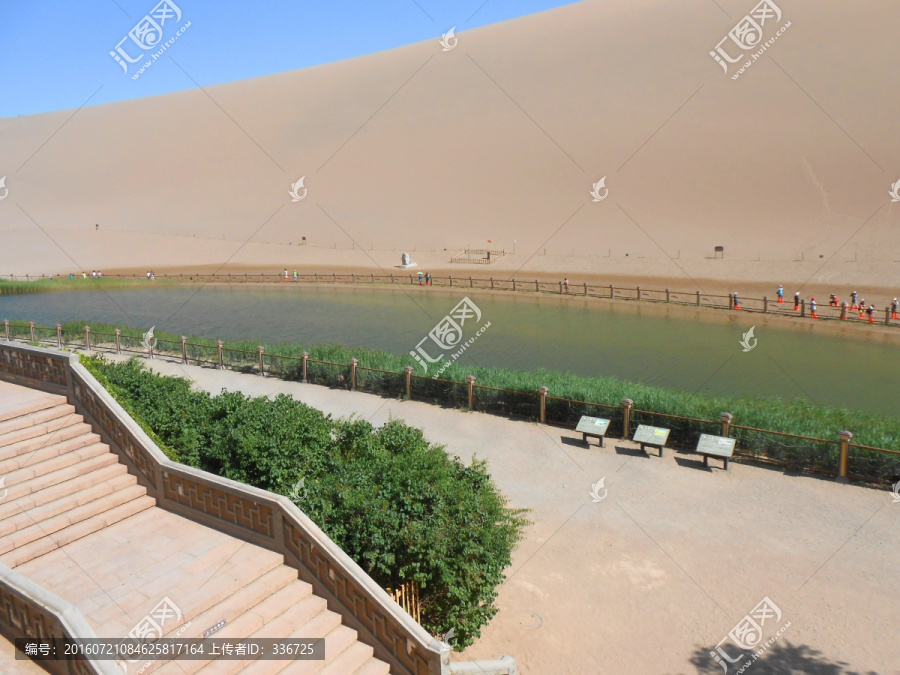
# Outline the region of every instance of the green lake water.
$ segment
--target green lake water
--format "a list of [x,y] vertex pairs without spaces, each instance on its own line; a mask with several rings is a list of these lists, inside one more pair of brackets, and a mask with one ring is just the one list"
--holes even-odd
[[[846,327],[852,338],[816,330],[775,317],[744,315],[739,324],[725,312],[573,298],[536,297],[470,293],[490,327],[462,356],[463,363],[531,370],[543,368],[590,376],[610,376],[697,393],[776,396],[786,399],[803,398],[817,404],[897,415],[900,398],[900,342],[860,326]],[[145,329],[153,325],[161,331],[229,340],[250,339],[268,342],[335,343],[407,354],[467,294],[426,289],[328,288],[291,285],[285,288],[205,287],[62,292],[0,296],[0,319],[31,320],[45,327],[77,319]],[[739,343],[750,325],[755,325],[756,347],[745,353]]]

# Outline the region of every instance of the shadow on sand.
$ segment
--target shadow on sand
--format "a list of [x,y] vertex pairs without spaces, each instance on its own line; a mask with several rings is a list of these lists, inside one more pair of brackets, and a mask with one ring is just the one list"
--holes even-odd
[[[745,669],[744,673],[759,675],[794,675],[801,673],[808,675],[877,675],[875,671],[849,670],[849,664],[839,661],[831,661],[823,656],[823,653],[806,645],[794,645],[785,639],[773,645],[755,662]],[[699,674],[710,675],[717,673],[725,675],[724,667],[717,663],[710,654],[716,647],[697,649],[691,659],[691,664],[695,666]],[[741,664],[728,664],[728,675],[734,675],[747,661],[746,657]]]

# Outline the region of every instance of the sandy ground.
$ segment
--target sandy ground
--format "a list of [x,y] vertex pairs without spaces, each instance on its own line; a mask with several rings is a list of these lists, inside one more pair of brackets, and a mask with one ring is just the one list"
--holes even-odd
[[[610,439],[605,449],[584,446],[573,432],[480,414],[447,410],[421,403],[387,400],[370,395],[189,366],[158,359],[151,366],[160,373],[191,377],[196,386],[215,393],[226,387],[252,395],[272,395],[283,392],[336,416],[358,415],[377,425],[396,417],[425,429],[426,437],[467,461],[476,456],[487,460],[492,477],[516,507],[529,508],[532,524],[516,552],[496,602],[500,610],[476,643],[455,659],[479,659],[515,655],[522,673],[714,673],[721,669],[708,655],[766,597],[777,606],[782,618],[763,623],[764,642],[788,625],[751,672],[900,673],[900,646],[896,639],[900,616],[896,599],[900,590],[894,554],[900,544],[900,506],[887,491],[735,462],[728,471],[705,468],[694,454],[667,451],[663,458],[645,455],[631,442]],[[734,659],[739,650],[729,639],[721,647]],[[601,501],[593,501],[591,488],[603,478],[605,486],[594,491]]]
[[[687,0],[677,5],[659,0],[616,0],[579,3],[458,34],[458,47],[446,52],[433,40],[332,64],[206,88],[82,109],[0,120],[0,169],[9,192],[0,204],[0,271],[5,274],[212,266],[390,269],[406,250],[425,268],[450,270],[449,257],[467,246],[515,251],[490,267],[496,273],[668,279],[691,288],[691,279],[764,285],[869,286],[896,295],[900,207],[888,193],[900,176],[900,137],[895,130],[900,88],[887,86],[900,66],[900,53],[892,46],[900,24],[900,4],[874,0],[847,9],[841,4],[794,0],[762,26],[765,41],[789,21],[792,26],[736,81],[708,55],[756,3],[743,0]],[[197,82],[203,79],[205,64],[180,63]],[[304,199],[292,202],[291,185],[304,176]],[[595,202],[591,187],[605,176],[604,200]],[[712,260],[714,246],[724,246],[724,260]]]

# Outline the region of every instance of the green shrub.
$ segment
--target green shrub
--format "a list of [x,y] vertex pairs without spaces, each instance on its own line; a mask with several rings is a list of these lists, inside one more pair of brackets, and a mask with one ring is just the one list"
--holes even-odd
[[119,364],[83,357],[82,362],[145,429],[178,461],[244,483],[290,496],[292,489],[302,478],[305,490],[298,504],[306,514],[385,589],[413,580],[421,587],[422,625],[434,635],[454,629],[459,649],[470,644],[495,612],[496,590],[526,523],[522,510],[511,509],[479,460],[468,466],[425,440],[421,431],[394,420],[377,429],[362,419],[337,420],[283,394],[274,399],[246,397],[233,391],[215,395],[191,390],[188,380],[154,375],[135,359]]

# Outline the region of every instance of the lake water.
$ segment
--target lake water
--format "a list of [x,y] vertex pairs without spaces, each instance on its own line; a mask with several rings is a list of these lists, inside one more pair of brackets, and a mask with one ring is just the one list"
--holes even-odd
[[[900,396],[900,342],[897,337],[856,325],[843,328],[850,337],[773,317],[632,302],[573,298],[519,296],[469,293],[491,326],[462,356],[463,363],[529,370],[545,368],[589,376],[611,376],[693,392],[802,398],[817,404],[898,415]],[[334,342],[407,354],[466,294],[430,288],[329,288],[291,285],[287,287],[189,287],[98,292],[64,292],[0,296],[0,319],[31,320],[46,327],[72,320],[111,323],[145,330],[154,324],[161,331],[229,340],[245,339],[309,344]],[[752,324],[757,341],[755,348],[745,353],[739,341]]]

